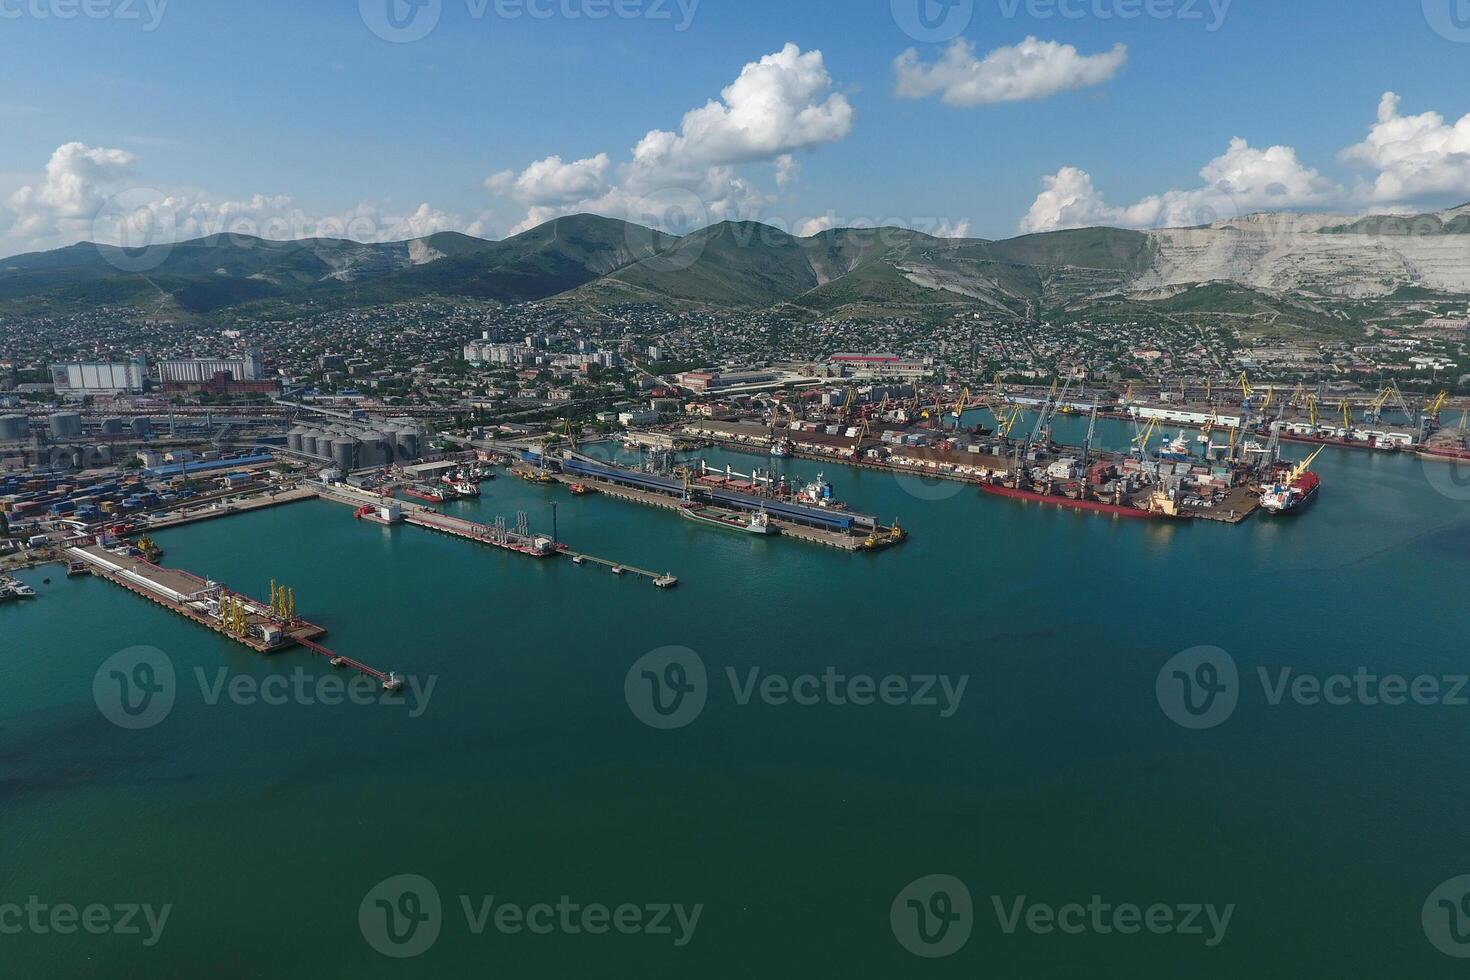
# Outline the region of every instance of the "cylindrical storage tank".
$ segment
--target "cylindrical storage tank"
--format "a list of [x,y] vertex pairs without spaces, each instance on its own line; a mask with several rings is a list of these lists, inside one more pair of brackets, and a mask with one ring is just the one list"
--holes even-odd
[[318,447],[319,434],[310,430],[302,434],[301,443],[301,451],[305,454],[311,456],[319,456]]
[[29,426],[27,418],[22,415],[6,415],[0,417],[0,441],[24,441],[29,436]]
[[399,459],[406,461],[417,460],[420,456],[420,443],[418,431],[411,429],[402,429],[396,435],[396,441]]
[[108,436],[112,436],[121,435],[124,430],[124,424],[122,418],[107,418],[102,421],[101,426],[101,434]]
[[111,445],[99,445],[91,449],[88,464],[92,466],[110,466],[113,461],[113,455]]
[[130,425],[132,433],[135,437],[143,438],[148,436],[151,432],[152,428],[151,419],[145,416],[137,416],[132,419]]
[[344,472],[344,474],[356,469],[356,458],[357,442],[350,438],[341,438],[331,441],[331,456],[335,466]]
[[360,465],[364,467],[373,466],[383,466],[392,462],[392,443],[388,437],[378,432],[370,432],[364,435],[359,453]]
[[73,463],[73,457],[72,450],[64,447],[52,447],[46,452],[50,467],[60,469],[70,468]]
[[302,451],[304,430],[298,427],[289,431],[287,437],[287,446],[290,451],[298,453]]
[[54,413],[49,420],[51,435],[57,440],[79,437],[82,432],[82,416],[77,413]]

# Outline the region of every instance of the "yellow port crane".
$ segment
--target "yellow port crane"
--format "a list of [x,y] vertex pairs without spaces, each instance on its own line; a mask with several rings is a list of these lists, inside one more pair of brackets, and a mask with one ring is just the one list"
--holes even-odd
[[271,608],[273,617],[279,621],[288,625],[296,622],[294,589],[279,586],[273,579],[270,584]]
[[1308,392],[1306,396],[1305,406],[1307,410],[1310,422],[1314,429],[1320,428],[1320,417],[1319,404],[1315,394]]
[[1320,447],[1305,460],[1292,469],[1291,471],[1282,482],[1289,486],[1297,481],[1309,471],[1312,465],[1325,450],[1325,447]]
[[1015,406],[1007,418],[1003,407],[999,413],[994,413],[998,423],[997,432],[1002,438],[1009,439],[1012,432],[1023,416],[1022,408]]
[[1149,442],[1158,428],[1158,418],[1151,418],[1138,435],[1134,437],[1132,441],[1141,459],[1147,459],[1149,454]]
[[1350,435],[1353,427],[1352,410],[1351,405],[1347,398],[1340,399],[1339,408],[1342,414],[1344,428],[1347,430],[1347,435]]
[[1267,412],[1275,402],[1276,392],[1274,385],[1267,385],[1266,394],[1260,409],[1262,413]]
[[1242,371],[1239,376],[1238,380],[1238,384],[1243,396],[1244,400],[1248,402],[1252,397],[1254,393],[1254,389],[1246,372]]
[[1450,396],[1448,390],[1442,390],[1431,402],[1425,411],[1425,417],[1433,419],[1437,419],[1441,413]]

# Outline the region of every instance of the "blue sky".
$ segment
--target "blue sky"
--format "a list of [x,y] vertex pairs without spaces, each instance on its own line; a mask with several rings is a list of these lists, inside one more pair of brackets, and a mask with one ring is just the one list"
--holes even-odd
[[[1374,0],[1233,0],[1219,23],[1218,0],[1071,0],[1067,17],[1045,0],[975,0],[952,11],[974,53],[946,74],[931,69],[953,46],[904,33],[913,15],[886,0],[826,4],[788,0],[700,0],[688,20],[675,0],[661,6],[668,16],[586,18],[599,0],[547,0],[553,16],[515,18],[471,12],[478,0],[443,0],[436,27],[421,40],[390,44],[370,31],[357,0],[167,0],[91,0],[106,17],[58,17],[73,0],[0,0],[0,254],[92,237],[93,213],[152,199],[181,201],[198,215],[292,216],[278,226],[310,230],[325,216],[359,217],[364,238],[421,224],[455,226],[498,238],[533,216],[594,204],[627,213],[629,198],[665,200],[659,180],[696,195],[712,217],[753,216],[801,230],[864,219],[894,221],[987,237],[1086,223],[1150,225],[1237,208],[1389,209],[1470,202],[1470,35],[1470,5],[1463,0]],[[820,82],[789,107],[799,117],[768,139],[697,138],[636,179],[622,171],[649,130],[680,136],[684,114],[720,97],[746,66],[791,45]],[[588,171],[515,182],[537,160],[596,161]],[[895,59],[912,47],[921,72],[900,98]],[[1364,143],[1390,90],[1402,101],[1371,146]],[[1177,14],[1121,19],[1131,3]],[[1228,152],[1232,137],[1245,142],[1204,180],[1199,170]],[[789,155],[800,171],[782,185],[776,160]],[[819,110],[817,132],[803,130],[803,109]],[[587,178],[587,193],[579,199],[562,178]],[[998,48],[1012,51],[989,68],[979,63]],[[1352,166],[1339,155],[1358,144]]]

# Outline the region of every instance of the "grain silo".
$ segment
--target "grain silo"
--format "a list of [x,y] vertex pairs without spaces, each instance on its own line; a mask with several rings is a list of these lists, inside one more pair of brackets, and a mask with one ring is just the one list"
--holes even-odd
[[301,441],[301,451],[308,456],[318,457],[322,455],[319,451],[319,442],[320,434],[314,430],[307,430],[302,434]]
[[99,445],[88,449],[87,465],[91,467],[103,467],[110,466],[113,462],[113,452],[110,445]]
[[71,412],[63,412],[51,415],[49,421],[50,431],[53,438],[57,440],[62,440],[76,438],[82,434],[82,418],[80,414]]
[[331,457],[335,466],[345,474],[350,472],[357,468],[356,463],[357,441],[350,437],[343,437],[331,441],[330,446]]
[[105,436],[119,436],[123,434],[124,430],[124,424],[121,418],[112,417],[104,419],[101,424],[100,429],[101,433]]
[[29,426],[27,418],[21,415],[0,416],[0,441],[23,441],[29,437]]
[[303,442],[303,437],[306,430],[300,426],[289,431],[287,437],[287,447],[291,452],[298,453],[302,452]]
[[398,459],[405,462],[416,460],[420,458],[420,438],[417,429],[406,428],[398,430],[395,436]]
[[131,421],[130,427],[133,435],[138,438],[146,438],[151,434],[152,428],[152,421],[149,417],[143,416],[136,416]]
[[359,451],[359,464],[363,467],[376,467],[389,465],[393,460],[393,443],[390,437],[380,432],[369,431],[363,435]]

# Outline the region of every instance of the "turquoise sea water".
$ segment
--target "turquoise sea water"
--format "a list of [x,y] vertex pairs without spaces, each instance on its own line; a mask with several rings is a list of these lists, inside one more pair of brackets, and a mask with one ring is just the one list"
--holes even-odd
[[[304,652],[263,659],[105,582],[28,571],[42,599],[0,607],[0,927],[5,902],[172,906],[159,943],[121,935],[0,934],[6,976],[503,977],[1028,976],[1151,977],[1460,976],[1464,968],[1427,939],[1420,908],[1439,883],[1470,871],[1463,747],[1470,743],[1470,705],[1271,705],[1256,670],[1452,676],[1470,670],[1465,638],[1470,512],[1443,465],[1332,450],[1318,462],[1325,493],[1302,519],[1230,527],[1149,525],[983,498],[973,489],[793,460],[780,466],[803,478],[824,472],[854,509],[904,521],[911,543],[881,556],[853,556],[790,541],[749,539],[599,496],[581,500],[504,477],[453,511],[482,519],[528,511],[575,548],[681,577],[675,592],[566,562],[540,563],[412,529],[364,526],[344,507],[314,501],[160,534],[167,563],[263,596],[272,577],[295,588],[299,612],[329,628],[332,649],[436,684],[425,705],[325,704],[297,696],[278,706],[209,697],[214,684],[321,678],[332,669]],[[1211,948],[1200,935],[1005,933],[992,904],[1090,902],[1235,905],[1224,940]],[[472,931],[460,900],[704,906],[690,943],[673,936]],[[830,667],[847,674],[969,676],[952,717],[930,706],[740,703],[727,677],[820,675]],[[917,959],[894,935],[889,908],[909,882],[940,873],[965,882],[975,907],[969,942],[947,959]],[[1239,668],[1238,708],[1217,728],[1190,731],[1169,720],[1155,691],[1160,670],[1176,653],[1204,645],[1227,651]],[[359,906],[380,881],[409,873],[432,881],[444,908],[437,942],[414,959],[385,958],[364,939]],[[635,660],[671,645],[696,651],[709,676],[705,709],[687,728],[657,731],[630,709],[624,683]],[[126,731],[98,711],[93,679],[109,656],[140,644],[160,649],[176,672],[173,709],[156,727]],[[709,459],[745,470],[769,461],[712,451]],[[1075,442],[1086,422],[1068,419],[1058,437]],[[1123,426],[1107,426],[1106,441],[1126,443]]]

